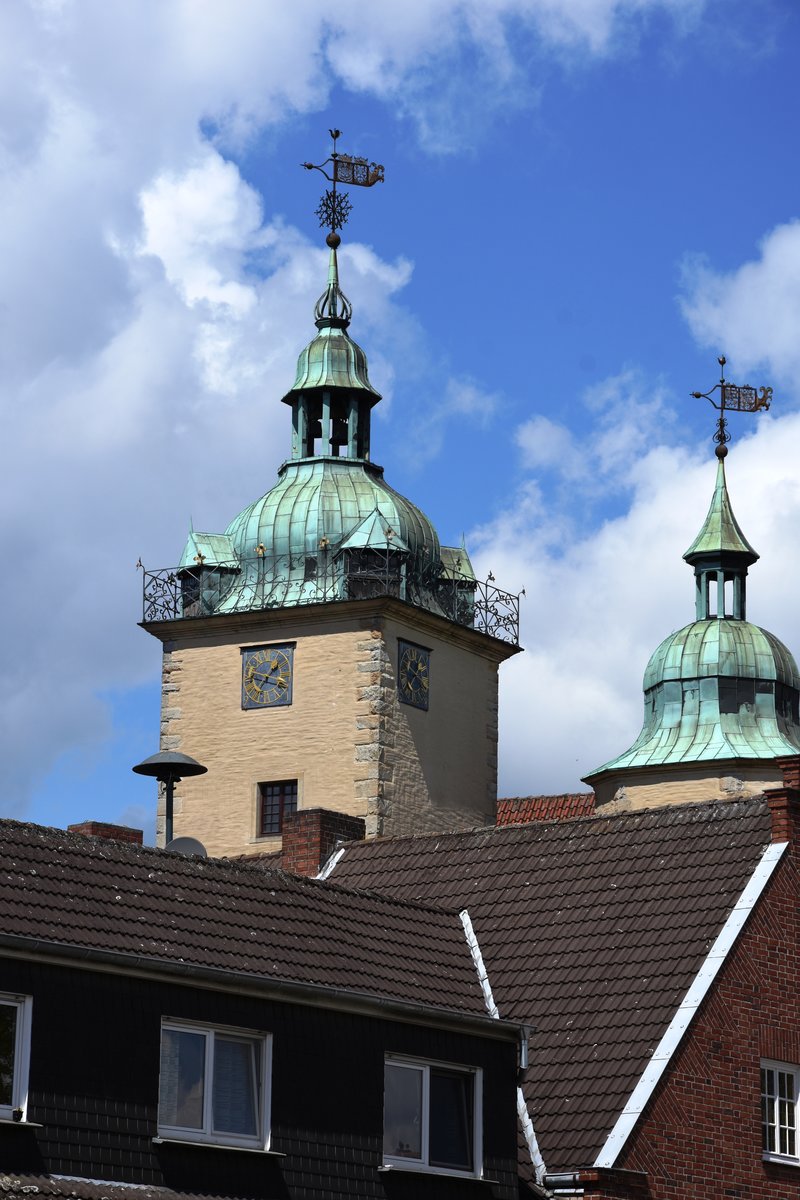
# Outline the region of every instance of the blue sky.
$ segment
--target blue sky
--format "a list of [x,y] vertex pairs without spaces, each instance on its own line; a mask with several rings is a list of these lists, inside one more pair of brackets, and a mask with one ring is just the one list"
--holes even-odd
[[152,825],[153,794],[129,767],[157,748],[159,646],[138,628],[141,581],[133,565],[166,566],[178,559],[189,523],[216,531],[271,485],[290,444],[284,395],[325,277],[324,245],[314,214],[322,180],[298,165],[328,155],[330,125],[343,129],[342,149],[385,163],[386,184],[354,195],[341,261],[343,286],[356,308],[351,331],[369,354],[372,382],[386,396],[376,415],[372,449],[390,481],[427,511],[447,543],[465,536],[478,566],[514,591],[523,588],[523,655],[503,668],[501,690],[501,794],[562,790],[631,743],[641,723],[641,673],[658,641],[692,617],[692,579],[680,557],[702,520],[713,483],[712,409],[688,395],[717,381],[716,354],[727,353],[729,378],[775,387],[771,415],[736,421],[728,475],[738,518],[763,557],[752,573],[750,615],[800,651],[796,610],[800,369],[800,168],[796,151],[800,9],[790,0],[430,0],[331,5],[233,2],[17,0],[2,9],[0,308],[4,434],[2,529],[7,579],[0,692],[6,784],[0,812],[60,826],[89,817]]

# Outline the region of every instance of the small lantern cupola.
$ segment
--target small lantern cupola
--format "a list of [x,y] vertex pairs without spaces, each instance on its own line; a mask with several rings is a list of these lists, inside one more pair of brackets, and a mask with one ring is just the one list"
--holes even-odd
[[334,233],[326,239],[330,247],[328,282],[315,307],[315,323],[319,334],[300,353],[294,386],[282,399],[292,408],[292,459],[327,457],[370,460],[370,410],[382,398],[369,382],[366,354],[347,333],[353,307],[340,288],[337,253],[340,237]]
[[728,449],[724,444],[716,447],[718,462],[716,484],[709,510],[701,530],[682,558],[694,568],[696,583],[696,621],[705,620],[713,617],[746,620],[746,580],[749,566],[753,565],[760,557],[744,536],[733,512],[727,490],[724,461]]

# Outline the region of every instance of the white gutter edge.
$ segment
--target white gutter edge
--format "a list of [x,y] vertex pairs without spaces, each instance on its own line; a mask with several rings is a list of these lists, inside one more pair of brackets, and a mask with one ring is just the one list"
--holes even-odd
[[657,1047],[593,1165],[597,1168],[612,1168],[617,1158],[650,1098],[680,1041],[705,997],[750,914],[765,888],[789,843],[770,843],[713,944]]
[[[494,999],[489,978],[478,941],[467,909],[465,908],[459,914],[484,997],[487,1011],[493,1019],[500,1019],[500,1014]],[[535,1172],[536,1183],[542,1184],[546,1173],[546,1167],[539,1148],[534,1128],[522,1089],[517,1086],[517,1114]]]
[[500,1019],[500,1014],[493,997],[491,986],[479,945],[467,908],[458,913],[463,927],[483,994],[488,1013],[494,1019]]
[[322,868],[315,877],[316,880],[326,880],[333,871],[335,867],[344,854],[349,843],[345,843],[335,850],[326,861]]

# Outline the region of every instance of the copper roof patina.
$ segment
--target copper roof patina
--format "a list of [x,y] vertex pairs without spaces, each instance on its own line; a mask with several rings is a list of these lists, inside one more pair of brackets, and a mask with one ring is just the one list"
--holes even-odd
[[723,456],[719,457],[715,489],[706,518],[697,536],[683,557],[688,562],[692,562],[696,556],[708,554],[731,553],[746,555],[752,564],[760,557],[747,540],[739,525],[733,512],[727,489]]
[[348,335],[347,330],[352,313],[352,307],[339,286],[338,263],[336,248],[330,250],[328,283],[315,308],[315,320],[319,333],[300,353],[295,380],[292,388],[283,398],[284,403],[291,404],[296,395],[318,389],[345,389],[368,393],[373,405],[382,398],[369,382],[367,357],[361,347]]
[[723,453],[719,454],[714,494],[702,528],[684,557],[695,569],[697,620],[666,637],[653,653],[644,674],[644,722],[638,737],[628,750],[584,776],[591,785],[618,772],[660,766],[734,760],[771,760],[778,756],[797,754],[800,749],[800,674],[791,652],[775,635],[745,620],[746,570],[759,558],[734,517],[727,490]]

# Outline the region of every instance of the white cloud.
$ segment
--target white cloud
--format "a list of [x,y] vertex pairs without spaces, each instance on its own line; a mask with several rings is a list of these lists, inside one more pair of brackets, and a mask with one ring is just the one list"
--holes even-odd
[[[285,423],[275,394],[293,377],[295,354],[310,331],[310,306],[324,276],[324,255],[274,219],[269,183],[260,199],[245,182],[232,158],[261,129],[323,107],[333,85],[371,91],[412,116],[432,147],[476,135],[461,105],[474,96],[486,112],[534,94],[541,80],[530,78],[530,46],[571,48],[575,56],[608,53],[618,32],[654,11],[685,15],[686,0],[415,0],[401,4],[346,0],[334,7],[311,0],[280,5],[252,0],[119,0],[22,0],[0,7],[0,170],[4,179],[0,232],[0,365],[4,389],[0,537],[4,564],[12,564],[16,586],[4,589],[5,627],[15,631],[0,666],[1,751],[15,806],[69,744],[96,745],[109,736],[108,711],[97,690],[135,684],[152,668],[138,632],[136,558],[170,563],[177,549],[164,512],[216,528],[271,483],[285,443]],[[351,245],[341,257],[360,326],[378,350],[370,355],[376,377],[391,382],[393,365],[418,335],[413,319],[395,303],[411,272],[408,262],[385,263],[367,247]],[[469,381],[444,396],[449,412],[482,412],[487,401]],[[478,64],[478,74],[460,68],[463,55]]]
[[728,272],[716,271],[704,257],[689,258],[684,265],[683,280],[685,295],[681,307],[698,342],[726,354],[731,363],[726,373],[735,380],[735,372],[766,368],[773,380],[797,399],[800,395],[800,219],[776,227],[761,241],[759,258]]
[[620,372],[588,388],[581,402],[588,415],[580,422],[587,431],[579,435],[563,424],[541,415],[535,415],[516,429],[515,440],[521,451],[522,462],[527,469],[552,471],[568,486],[572,494],[580,493],[582,500],[634,487],[641,472],[641,460],[649,448],[657,425],[669,428],[673,420],[669,394],[660,380],[648,380],[637,368],[627,367]]
[[232,278],[243,274],[243,255],[266,240],[261,231],[262,217],[260,198],[242,179],[233,163],[224,161],[218,153],[207,147],[200,161],[179,174],[163,172],[140,196],[144,231],[138,252],[158,257],[163,264],[167,279],[177,287],[190,305],[203,301],[226,305],[242,316],[256,303],[255,289]]
[[466,377],[452,377],[445,382],[442,394],[434,398],[416,423],[415,454],[415,463],[418,469],[437,456],[441,451],[448,425],[455,419],[468,423],[474,427],[486,428],[499,406],[499,397],[482,389],[472,380]]

